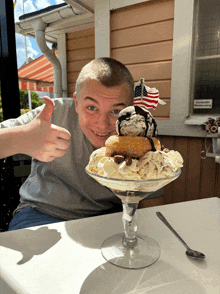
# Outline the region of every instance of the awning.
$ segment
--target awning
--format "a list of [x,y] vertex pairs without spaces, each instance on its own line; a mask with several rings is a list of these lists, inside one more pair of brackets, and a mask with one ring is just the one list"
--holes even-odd
[[[53,67],[52,65],[44,55],[43,55],[18,69],[19,85],[19,89],[22,90],[32,90],[39,91],[54,92],[54,76]],[[56,55],[57,57],[57,52]]]

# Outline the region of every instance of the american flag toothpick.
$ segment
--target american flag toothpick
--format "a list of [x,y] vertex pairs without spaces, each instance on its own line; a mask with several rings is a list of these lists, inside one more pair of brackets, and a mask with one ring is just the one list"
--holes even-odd
[[166,103],[162,100],[159,97],[159,91],[155,88],[151,88],[145,85],[144,83],[144,79],[142,77],[139,82],[135,85],[134,94],[134,101],[133,105],[145,106],[147,108],[152,108],[155,110],[158,104],[165,105]]

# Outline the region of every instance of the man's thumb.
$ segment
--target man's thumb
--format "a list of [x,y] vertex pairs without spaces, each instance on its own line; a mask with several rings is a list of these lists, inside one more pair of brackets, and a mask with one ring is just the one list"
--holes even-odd
[[43,109],[39,115],[40,118],[44,120],[49,122],[49,120],[53,111],[54,107],[54,105],[53,100],[46,96],[44,96],[43,99],[46,103]]

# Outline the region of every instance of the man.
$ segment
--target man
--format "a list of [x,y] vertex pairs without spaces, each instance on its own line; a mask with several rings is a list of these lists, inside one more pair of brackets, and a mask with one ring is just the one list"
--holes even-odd
[[23,115],[16,119],[8,120],[0,124],[0,138],[1,142],[0,153],[0,159],[18,153],[26,154],[32,157],[32,163],[31,174],[20,189],[20,203],[9,226],[9,230],[19,229],[31,226],[40,225],[59,221],[75,219],[119,211],[121,210],[120,200],[108,189],[99,184],[85,173],[85,167],[88,163],[92,151],[103,146],[107,138],[115,133],[115,124],[120,111],[133,103],[133,79],[127,68],[119,62],[110,58],[101,58],[92,61],[84,67],[80,73],[76,83],[76,91],[73,99],[56,99],[44,98],[46,103],[45,107],[39,107]]

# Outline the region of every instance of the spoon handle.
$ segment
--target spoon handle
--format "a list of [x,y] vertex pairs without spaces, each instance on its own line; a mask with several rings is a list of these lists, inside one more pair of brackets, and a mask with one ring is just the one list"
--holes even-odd
[[161,212],[156,212],[157,215],[166,226],[175,234],[184,245],[187,249],[189,248],[187,244],[185,242],[173,228],[162,214]]

